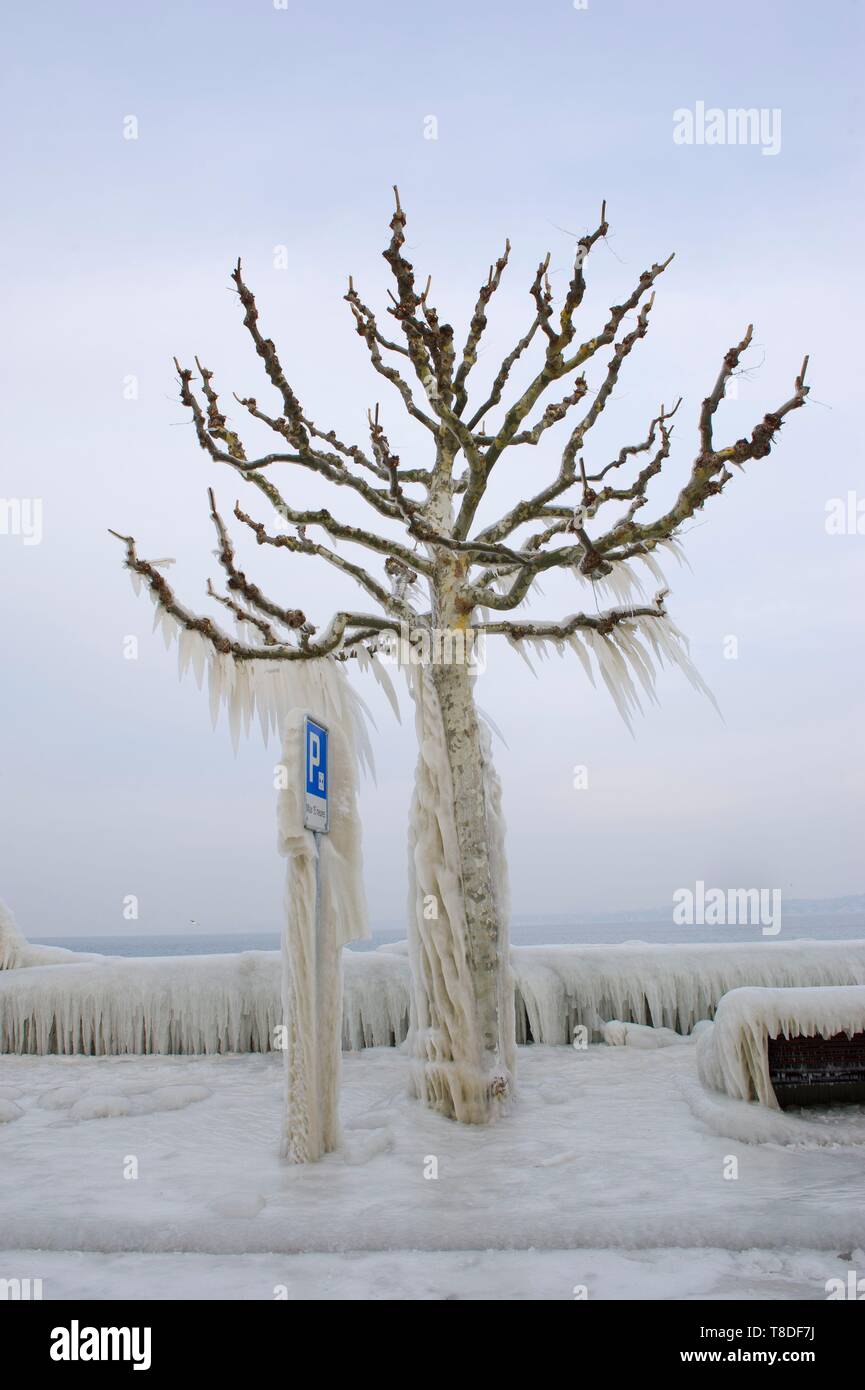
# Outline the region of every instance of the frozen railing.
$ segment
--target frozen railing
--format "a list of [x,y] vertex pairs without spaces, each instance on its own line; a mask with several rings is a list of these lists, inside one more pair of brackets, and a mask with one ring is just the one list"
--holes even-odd
[[[181,1054],[263,1051],[273,1048],[281,1022],[280,953],[253,951],[230,955],[136,958],[76,955],[28,945],[19,955],[21,965],[0,971],[0,1051],[19,1053],[160,1053]],[[728,990],[744,986],[865,985],[865,941],[773,941],[764,943],[518,947],[511,952],[516,998],[517,1041],[560,1045],[572,1042],[580,1024],[593,1036],[610,1019],[668,1027],[687,1034],[699,1019],[712,1017],[719,1000]],[[405,947],[344,953],[343,1041],[345,1049],[398,1045],[408,1033],[409,965]]]

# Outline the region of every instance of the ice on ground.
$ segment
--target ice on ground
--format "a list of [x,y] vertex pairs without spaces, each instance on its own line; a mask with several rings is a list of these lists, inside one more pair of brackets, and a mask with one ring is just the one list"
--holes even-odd
[[698,1081],[683,1084],[683,1093],[694,1115],[714,1133],[732,1138],[746,1144],[802,1145],[809,1146],[865,1145],[865,1106],[851,1105],[789,1109],[783,1112],[705,1089]]
[[223,1217],[234,1220],[245,1219],[251,1219],[257,1216],[265,1207],[265,1199],[259,1194],[246,1194],[239,1192],[216,1198],[212,1204],[212,1209],[217,1216]]
[[[25,1250],[194,1251],[218,1254],[404,1250],[571,1249],[583,1272],[582,1247],[646,1252],[662,1246],[823,1250],[828,1278],[837,1254],[865,1245],[863,1151],[844,1120],[827,1112],[792,1144],[769,1132],[762,1143],[742,1143],[724,1114],[694,1109],[692,1092],[724,1103],[697,1083],[695,1048],[686,1044],[654,1050],[593,1045],[585,1049],[537,1046],[520,1048],[518,1099],[509,1117],[484,1131],[447,1121],[406,1096],[408,1059],[394,1049],[376,1049],[344,1057],[341,1117],[348,1147],[313,1165],[289,1167],[279,1158],[283,1062],[278,1054],[198,1057],[0,1057],[0,1085],[18,1088],[22,1115],[0,1129],[0,1207],[4,1245]],[[60,1087],[78,1089],[82,1096],[149,1097],[168,1085],[203,1088],[209,1096],[182,1109],[108,1115],[93,1123],[76,1123],[62,1110],[44,1108],[39,1099]],[[787,1123],[790,1115],[729,1102]],[[731,1155],[739,1157],[738,1181],[724,1175]],[[124,1176],[127,1157],[137,1158],[137,1179]]]
[[770,1080],[768,1060],[768,1038],[783,1037],[865,1033],[865,987],[844,986],[800,988],[739,988],[728,993],[720,1002],[713,1025],[698,1042],[697,1056],[700,1079],[707,1086],[739,1100],[756,1101],[771,1109],[780,1109]]
[[124,1085],[123,1078],[114,1075],[110,1087],[98,1083],[89,1087],[85,1085],[62,1085],[51,1088],[39,1096],[36,1102],[41,1109],[66,1113],[72,1121],[136,1114],[140,1115],[181,1109],[208,1098],[211,1093],[207,1087],[187,1084],[151,1085],[144,1083]]
[[[70,957],[72,962],[0,971],[0,1052],[86,1054],[212,1054],[270,1050],[282,1019],[280,952],[252,951],[230,955],[152,958]],[[723,994],[740,986],[785,987],[865,985],[865,941],[818,942],[773,940],[768,942],[732,944],[515,947],[510,954],[515,979],[517,1040],[553,1044],[571,1043],[580,1025],[597,1037],[604,1023],[636,1024],[688,1034],[713,1014]],[[410,990],[409,963],[403,950],[383,949],[365,953],[344,951],[343,1047],[347,1050],[400,1044],[407,1034]]]
[[191,1253],[141,1254],[0,1250],[0,1277],[40,1279],[44,1300],[214,1300],[359,1301],[442,1300],[570,1301],[583,1296],[590,1300],[825,1300],[830,1278],[846,1285],[849,1272],[865,1270],[865,1252],[798,1249],[732,1251],[704,1246],[697,1249],[646,1249],[636,1252],[592,1248],[535,1250],[431,1251],[403,1250],[339,1253],[221,1255],[217,1257]]
[[69,1118],[75,1120],[83,1120],[114,1117],[132,1114],[132,1105],[129,1099],[121,1095],[96,1093],[87,1095],[72,1105],[69,1110]]
[[379,1127],[371,1129],[348,1130],[344,1133],[341,1151],[345,1162],[355,1165],[367,1163],[378,1154],[386,1153],[393,1146],[393,1133],[388,1127]]

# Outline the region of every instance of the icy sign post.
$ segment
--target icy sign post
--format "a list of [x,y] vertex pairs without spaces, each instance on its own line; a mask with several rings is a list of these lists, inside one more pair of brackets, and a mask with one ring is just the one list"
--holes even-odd
[[328,730],[322,725],[306,715],[305,724],[305,778],[304,801],[304,825],[307,829],[325,833],[329,830],[328,807]]

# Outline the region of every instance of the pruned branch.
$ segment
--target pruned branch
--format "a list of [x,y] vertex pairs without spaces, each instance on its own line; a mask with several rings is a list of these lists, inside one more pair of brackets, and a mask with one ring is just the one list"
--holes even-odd
[[337,652],[343,645],[348,627],[376,627],[381,622],[380,630],[387,630],[389,625],[369,615],[338,612],[317,641],[308,639],[301,645],[282,644],[253,647],[230,638],[212,619],[193,613],[177,600],[171,587],[158,569],[138,555],[134,538],[109,530],[111,534],[123,542],[126,548],[125,567],[143,579],[159,608],[187,631],[198,633],[221,655],[230,655],[237,661],[290,661],[315,659]]
[[350,576],[368,593],[380,603],[385,612],[393,612],[406,619],[412,616],[411,610],[404,604],[398,604],[393,594],[389,593],[367,570],[353,562],[347,560],[328,548],[307,538],[303,531],[296,535],[282,534],[271,535],[262,523],[257,522],[241,509],[238,502],[234,510],[234,515],[253,532],[259,545],[267,545],[294,553],[320,557],[333,567]]
[[621,624],[641,618],[654,619],[665,617],[664,594],[659,594],[653,605],[627,606],[608,610],[594,615],[582,613],[573,614],[557,622],[521,622],[507,621],[477,623],[474,630],[487,636],[503,635],[512,640],[539,639],[563,640],[580,630],[591,630],[605,637]]
[[306,623],[306,617],[300,609],[287,609],[269,599],[236,565],[234,547],[225,524],[216,507],[213,489],[208,489],[211,517],[217,533],[217,557],[227,577],[227,586],[230,592],[238,593],[255,609],[292,630],[303,628]]
[[[806,403],[809,388],[805,383],[808,361],[806,356],[795,382],[793,395],[775,411],[767,413],[753,430],[749,438],[742,438],[732,445],[719,450],[701,450],[693,462],[690,477],[671,508],[654,522],[641,524],[634,520],[632,512],[615,524],[596,543],[599,549],[614,559],[626,558],[675,535],[676,531],[700,509],[710,497],[719,495],[732,476],[726,465],[730,462],[741,467],[746,460],[767,457],[786,416]],[[705,442],[704,418],[701,414],[701,442]],[[714,413],[710,410],[709,421]]]
[[476,363],[480,341],[487,325],[487,307],[493,295],[500,285],[502,276],[508,263],[511,248],[510,241],[506,240],[504,252],[489,269],[487,281],[481,288],[470,325],[460,364],[454,379],[455,395],[453,404],[454,414],[461,417],[467,403],[466,381],[470,372]]

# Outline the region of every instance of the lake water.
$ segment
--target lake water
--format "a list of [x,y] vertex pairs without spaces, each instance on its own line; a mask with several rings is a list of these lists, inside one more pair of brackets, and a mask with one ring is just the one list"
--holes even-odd
[[[614,944],[636,941],[651,943],[723,943],[777,941],[806,938],[818,940],[865,939],[865,911],[849,913],[807,914],[790,913],[782,919],[780,934],[774,937],[763,936],[759,927],[729,926],[681,926],[655,918],[620,918],[595,922],[576,922],[561,918],[545,919],[516,918],[511,924],[511,940],[513,945]],[[249,950],[279,950],[280,940],[278,931],[220,934],[144,934],[139,931],[122,935],[98,935],[60,938],[46,937],[31,938],[41,943],[62,946],[72,950],[124,956],[149,956],[236,953]],[[405,938],[404,927],[382,926],[374,929],[371,941],[354,944],[350,949],[367,950]]]

